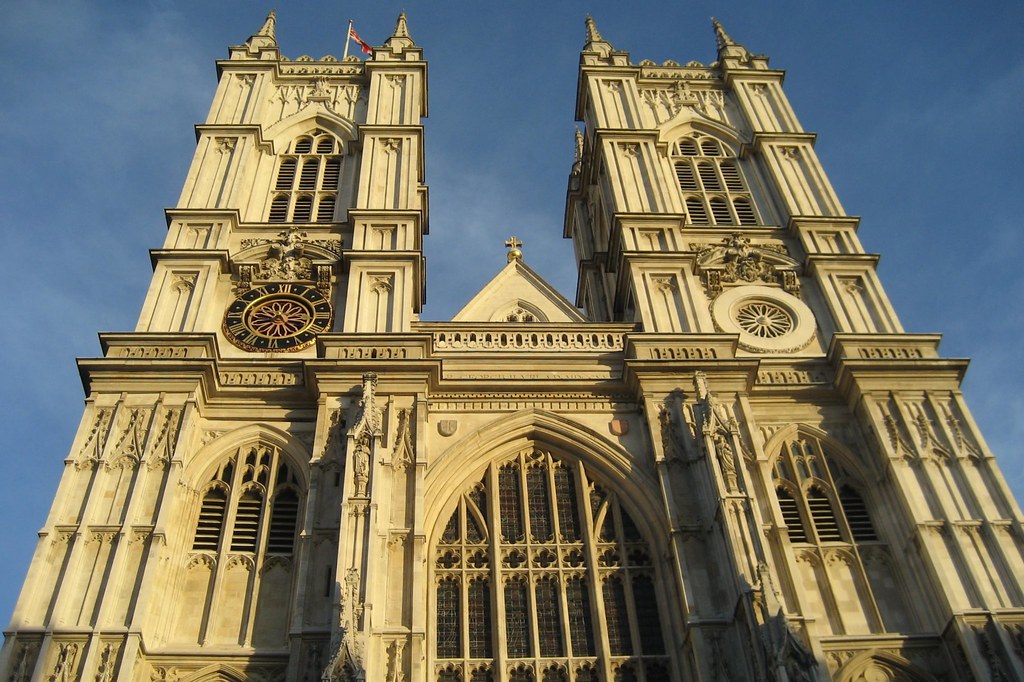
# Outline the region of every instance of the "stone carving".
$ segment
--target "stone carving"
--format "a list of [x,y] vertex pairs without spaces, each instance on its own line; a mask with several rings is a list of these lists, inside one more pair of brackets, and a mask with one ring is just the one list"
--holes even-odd
[[24,643],[19,646],[16,654],[13,658],[9,682],[29,682],[31,679],[39,648],[38,643]]
[[77,682],[76,665],[79,649],[79,644],[73,642],[58,644],[57,656],[54,668],[52,673],[48,678],[49,682]]
[[[330,253],[336,257],[340,257],[342,250],[342,245],[340,240],[330,239],[309,239],[306,233],[300,233],[301,242],[306,245],[316,247]],[[244,250],[267,244],[281,244],[281,236],[287,234],[287,232],[281,232],[277,240],[258,238],[252,238],[242,239],[240,243],[241,249]],[[291,231],[297,231],[297,228],[291,228]]]
[[734,445],[739,429],[737,422],[717,400],[709,390],[705,374],[697,371],[694,376],[694,383],[698,399],[698,404],[701,409],[701,431],[705,437],[705,448],[716,458],[722,473],[727,490],[731,492],[738,492],[738,477]]
[[404,661],[404,650],[406,642],[404,638],[399,638],[393,640],[388,647],[388,657],[387,682],[405,682]]
[[267,257],[261,261],[255,274],[259,278],[265,280],[311,280],[311,269],[312,263],[309,257],[305,255],[305,247],[304,240],[307,236],[306,232],[301,232],[294,226],[288,230],[279,233],[279,240],[275,243],[271,243],[267,250]]
[[100,654],[100,660],[95,678],[96,682],[112,682],[114,679],[117,650],[114,645],[107,643],[104,647]]
[[762,384],[778,385],[797,384],[827,384],[832,382],[831,372],[825,368],[811,370],[797,369],[759,370],[757,376],[757,383]]
[[447,351],[508,350],[577,351],[582,350],[608,351],[623,350],[624,335],[619,333],[535,331],[499,331],[482,330],[478,331],[440,331],[432,333],[434,349]]
[[346,425],[346,421],[343,409],[337,409],[332,412],[330,418],[330,425],[327,431],[324,447],[321,455],[322,459],[332,461],[343,461],[344,457],[345,443],[344,433]]
[[171,461],[176,445],[182,417],[182,408],[176,408],[160,407],[154,422],[157,426],[156,434],[151,440],[147,460],[147,468],[152,469],[163,468]]
[[789,293],[799,296],[799,281],[795,273],[800,264],[789,256],[784,246],[777,244],[752,244],[750,239],[734,232],[730,237],[724,238],[720,244],[714,245],[691,244],[691,248],[697,251],[697,272],[702,275],[709,296],[713,298],[723,291],[722,283],[752,282],[778,283]]
[[445,419],[443,420],[439,420],[437,424],[437,429],[439,434],[445,437],[449,437],[455,434],[458,427],[458,421],[453,419]]
[[399,469],[404,469],[409,466],[414,462],[413,430],[412,421],[412,409],[406,409],[398,411],[398,423],[396,441],[391,463],[392,467]]
[[658,416],[660,426],[663,452],[665,460],[670,462],[685,461],[684,448],[681,439],[678,418],[675,416],[673,406],[667,402],[660,406]]
[[890,404],[880,403],[879,407],[891,448],[895,455],[906,461],[916,461],[916,452],[910,445],[907,437],[903,430],[897,407],[890,402]]
[[363,377],[363,395],[358,405],[359,409],[359,415],[349,434],[353,442],[352,464],[353,468],[354,494],[358,497],[366,497],[368,490],[370,457],[375,439],[379,437],[381,430],[381,416],[375,401],[375,393],[377,382],[377,375],[373,373],[365,373]]
[[218,375],[221,383],[225,385],[244,386],[265,386],[269,387],[284,386],[294,386],[303,384],[303,377],[298,371],[292,372],[271,372],[223,372]]
[[237,138],[229,137],[217,137],[215,139],[216,149],[219,154],[229,154],[234,151],[237,143]]
[[120,411],[119,419],[121,423],[120,432],[112,452],[105,465],[106,469],[117,467],[133,469],[141,461],[149,419],[152,411],[148,408],[125,408]]
[[102,456],[108,435],[110,423],[113,413],[110,408],[99,408],[96,413],[96,418],[79,454],[76,464],[76,468],[94,468]]

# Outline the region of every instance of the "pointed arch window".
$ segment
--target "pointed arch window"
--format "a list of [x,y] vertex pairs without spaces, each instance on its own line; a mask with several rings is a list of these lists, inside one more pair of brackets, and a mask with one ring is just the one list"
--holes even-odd
[[280,157],[274,183],[268,218],[268,222],[275,223],[295,222],[300,223],[316,222],[320,223],[333,222],[337,202],[342,163],[342,142],[325,130],[317,129],[310,133],[296,138],[287,152]]
[[819,439],[811,436],[803,436],[784,443],[775,463],[774,473],[776,497],[791,543],[849,543],[873,542],[878,540],[864,501],[857,489],[857,483],[835,457],[828,456]]
[[434,679],[487,680],[605,680],[600,671],[632,669],[637,679],[664,680],[669,664],[659,612],[658,584],[650,547],[617,496],[592,478],[582,463],[531,448],[508,460],[492,464],[474,487],[460,497],[457,506],[441,530],[434,553]]
[[193,552],[244,553],[257,557],[257,563],[270,555],[292,555],[298,527],[301,492],[297,477],[275,448],[261,445],[245,446],[223,462],[204,489],[192,546]]
[[738,162],[726,145],[711,137],[695,132],[691,137],[680,138],[673,146],[673,164],[687,214],[688,224],[697,226],[710,225],[734,226],[757,225],[759,221],[751,194],[743,178]]

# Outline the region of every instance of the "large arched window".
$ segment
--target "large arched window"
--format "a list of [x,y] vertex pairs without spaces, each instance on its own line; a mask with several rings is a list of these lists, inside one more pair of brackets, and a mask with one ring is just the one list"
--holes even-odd
[[757,225],[758,221],[752,197],[744,181],[737,159],[733,157],[728,147],[715,138],[694,133],[692,137],[681,138],[673,147],[673,164],[690,225]]
[[912,605],[907,603],[898,561],[878,531],[862,492],[866,490],[863,479],[848,466],[848,457],[840,456],[838,447],[808,430],[801,429],[782,443],[774,463],[773,483],[784,527],[781,531],[788,537],[789,549],[779,557],[792,556],[796,561],[789,569],[800,588],[799,602],[805,616],[815,619],[836,634],[860,634],[886,632],[912,632],[917,627]]
[[621,681],[666,682],[671,678],[659,612],[659,594],[651,549],[616,495],[592,479],[582,464],[531,448],[510,459],[492,464],[474,487],[462,496],[435,546],[434,567],[435,679],[439,682],[617,682]]
[[191,547],[185,558],[177,608],[178,612],[173,640],[181,644],[217,647],[234,646],[279,649],[286,646],[294,569],[293,562],[303,491],[297,470],[287,461],[278,448],[260,442],[240,447],[222,461],[207,483],[200,490],[200,500]]
[[280,157],[274,183],[268,221],[272,223],[294,222],[299,223],[320,223],[333,222],[337,199],[342,160],[342,142],[329,133],[319,129],[294,140],[285,154]]

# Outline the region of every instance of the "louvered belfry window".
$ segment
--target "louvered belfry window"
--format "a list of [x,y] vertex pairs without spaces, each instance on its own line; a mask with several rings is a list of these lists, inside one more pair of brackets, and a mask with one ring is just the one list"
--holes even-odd
[[293,554],[299,519],[300,489],[297,477],[275,448],[262,445],[243,446],[221,465],[203,491],[192,547],[193,552],[224,553],[244,553],[255,557],[258,562],[271,555],[289,555]]
[[615,493],[591,478],[583,463],[531,448],[507,460],[491,464],[478,483],[461,497],[441,532],[434,551],[434,680],[520,680],[604,680],[599,671],[617,670],[626,679],[668,680],[669,663],[659,612],[658,584],[650,547]]
[[850,543],[873,542],[878,540],[863,498],[855,486],[859,484],[846,470],[835,457],[827,454],[818,438],[806,435],[785,443],[776,460],[774,471],[776,497],[791,543]]
[[298,223],[324,223],[334,221],[342,164],[342,142],[324,130],[317,129],[310,133],[296,138],[286,153],[280,157],[274,182],[268,218],[268,222],[275,223],[293,222]]
[[727,146],[715,138],[696,133],[691,137],[686,137],[677,141],[673,148],[673,164],[687,215],[687,224],[695,226],[736,226],[757,225],[759,221],[749,189],[745,183],[738,163]]

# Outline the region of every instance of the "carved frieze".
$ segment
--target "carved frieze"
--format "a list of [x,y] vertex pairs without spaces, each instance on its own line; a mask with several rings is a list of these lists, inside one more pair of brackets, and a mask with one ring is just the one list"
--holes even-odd
[[721,293],[725,284],[762,282],[768,284],[777,284],[790,294],[799,296],[798,262],[789,255],[785,245],[778,243],[753,244],[750,239],[735,232],[716,245],[690,244],[690,248],[697,252],[696,271],[702,276],[709,299]]

